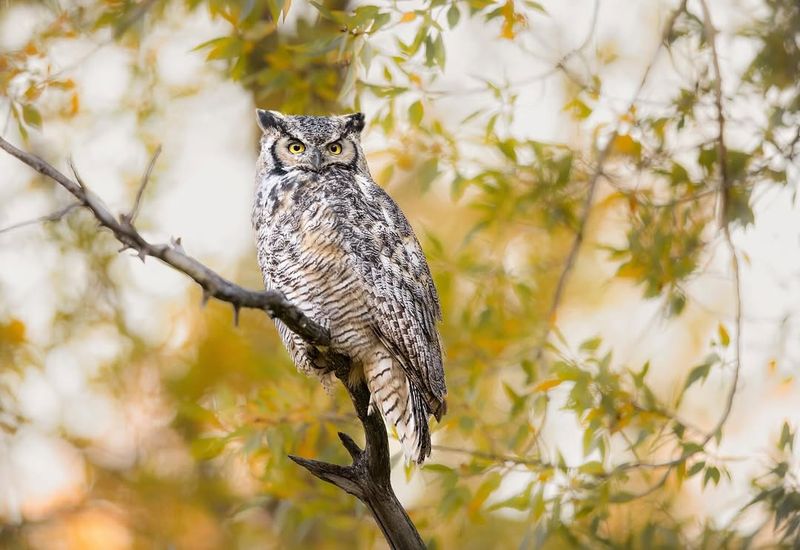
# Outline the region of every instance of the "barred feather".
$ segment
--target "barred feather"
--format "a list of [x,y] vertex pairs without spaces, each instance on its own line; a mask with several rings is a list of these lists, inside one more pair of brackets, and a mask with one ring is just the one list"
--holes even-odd
[[[258,169],[253,217],[259,260],[266,287],[280,290],[305,313],[331,331],[333,349],[351,358],[355,368],[363,369],[373,402],[389,424],[395,427],[408,459],[421,462],[430,454],[431,445],[428,418],[432,413],[439,420],[446,410],[446,393],[440,341],[436,325],[441,316],[439,301],[425,257],[408,221],[393,200],[371,180],[358,135],[364,120],[352,117],[290,117],[271,112],[259,116],[264,133]],[[278,328],[285,346],[300,370],[326,378],[330,369],[305,343],[279,322]],[[294,156],[285,150],[287,142],[303,142],[305,153]],[[342,152],[335,156],[325,153],[332,140],[342,145]]]

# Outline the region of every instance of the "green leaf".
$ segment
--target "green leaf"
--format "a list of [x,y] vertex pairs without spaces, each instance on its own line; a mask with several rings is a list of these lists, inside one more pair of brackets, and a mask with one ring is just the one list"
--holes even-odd
[[706,470],[704,475],[703,484],[704,489],[709,481],[713,481],[715,486],[719,484],[720,474],[719,469],[713,466],[709,466]]
[[22,108],[23,119],[27,125],[39,128],[41,128],[42,124],[42,117],[40,113],[36,108],[31,105],[25,104]]
[[704,468],[706,464],[705,461],[699,461],[695,463],[689,468],[689,469],[687,473],[688,477],[691,477],[695,475],[700,472]]
[[518,510],[523,510],[527,509],[531,501],[530,493],[534,482],[530,482],[524,491],[509,498],[491,505],[488,509],[490,511],[505,508],[510,508]]
[[704,447],[698,443],[692,442],[682,443],[683,452],[682,456],[687,457],[704,451]]
[[224,449],[227,441],[223,438],[215,437],[201,437],[191,442],[191,452],[194,457],[199,460],[209,460],[218,456]]
[[460,18],[460,11],[454,2],[450,7],[447,12],[447,18],[448,24],[451,29],[457,25]]
[[605,474],[605,468],[601,462],[597,461],[592,461],[582,464],[579,468],[579,472],[594,476],[600,476]]
[[793,450],[793,445],[794,435],[787,421],[783,423],[780,437],[778,447],[782,452],[788,447],[790,451]]
[[424,108],[420,99],[411,105],[408,110],[409,120],[415,127],[419,125],[422,120],[424,113]]
[[434,158],[429,158],[422,163],[418,169],[418,174],[419,182],[423,190],[427,190],[438,175],[438,159]]
[[709,363],[704,363],[696,367],[691,370],[689,375],[684,386],[684,391],[688,390],[693,384],[699,380],[705,380],[710,372],[711,364]]
[[595,337],[582,342],[579,347],[579,350],[583,352],[593,352],[597,350],[602,343],[602,339],[599,337]]

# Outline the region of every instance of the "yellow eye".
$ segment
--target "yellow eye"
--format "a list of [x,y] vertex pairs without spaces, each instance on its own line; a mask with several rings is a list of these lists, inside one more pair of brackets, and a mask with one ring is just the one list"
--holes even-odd
[[329,144],[327,148],[330,153],[334,155],[338,155],[342,153],[342,146],[339,142],[335,142],[330,144]]
[[297,141],[293,141],[295,142],[291,142],[288,146],[288,149],[292,154],[297,155],[301,154],[305,150],[305,146],[301,143]]

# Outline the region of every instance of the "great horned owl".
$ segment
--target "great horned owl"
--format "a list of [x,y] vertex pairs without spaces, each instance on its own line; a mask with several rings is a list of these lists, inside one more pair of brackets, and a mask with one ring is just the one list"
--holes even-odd
[[[348,383],[355,384],[363,377],[371,393],[370,410],[377,409],[396,430],[407,459],[421,463],[432,451],[427,417],[432,414],[439,420],[446,410],[446,393],[440,341],[436,325],[441,316],[438,297],[426,259],[408,221],[394,201],[372,180],[359,139],[365,121],[362,113],[332,117],[294,116],[258,109],[256,117],[263,132],[257,168],[255,200],[252,219],[256,234],[259,263],[267,289],[279,290],[304,313],[330,331],[333,350],[349,357],[353,366]],[[325,382],[331,371],[317,352],[279,321],[275,321],[283,342],[301,372],[318,374]]]

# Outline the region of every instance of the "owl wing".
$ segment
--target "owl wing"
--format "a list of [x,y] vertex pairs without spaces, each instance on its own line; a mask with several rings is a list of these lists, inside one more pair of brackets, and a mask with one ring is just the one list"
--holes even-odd
[[430,410],[439,419],[444,412],[446,389],[443,370],[441,346],[435,323],[442,318],[438,296],[426,259],[409,223],[395,202],[381,189],[373,184],[371,194],[375,205],[380,207],[384,218],[370,230],[372,261],[358,262],[366,283],[365,287],[374,308],[373,329],[376,335],[403,367],[406,373],[421,389],[425,389]]

